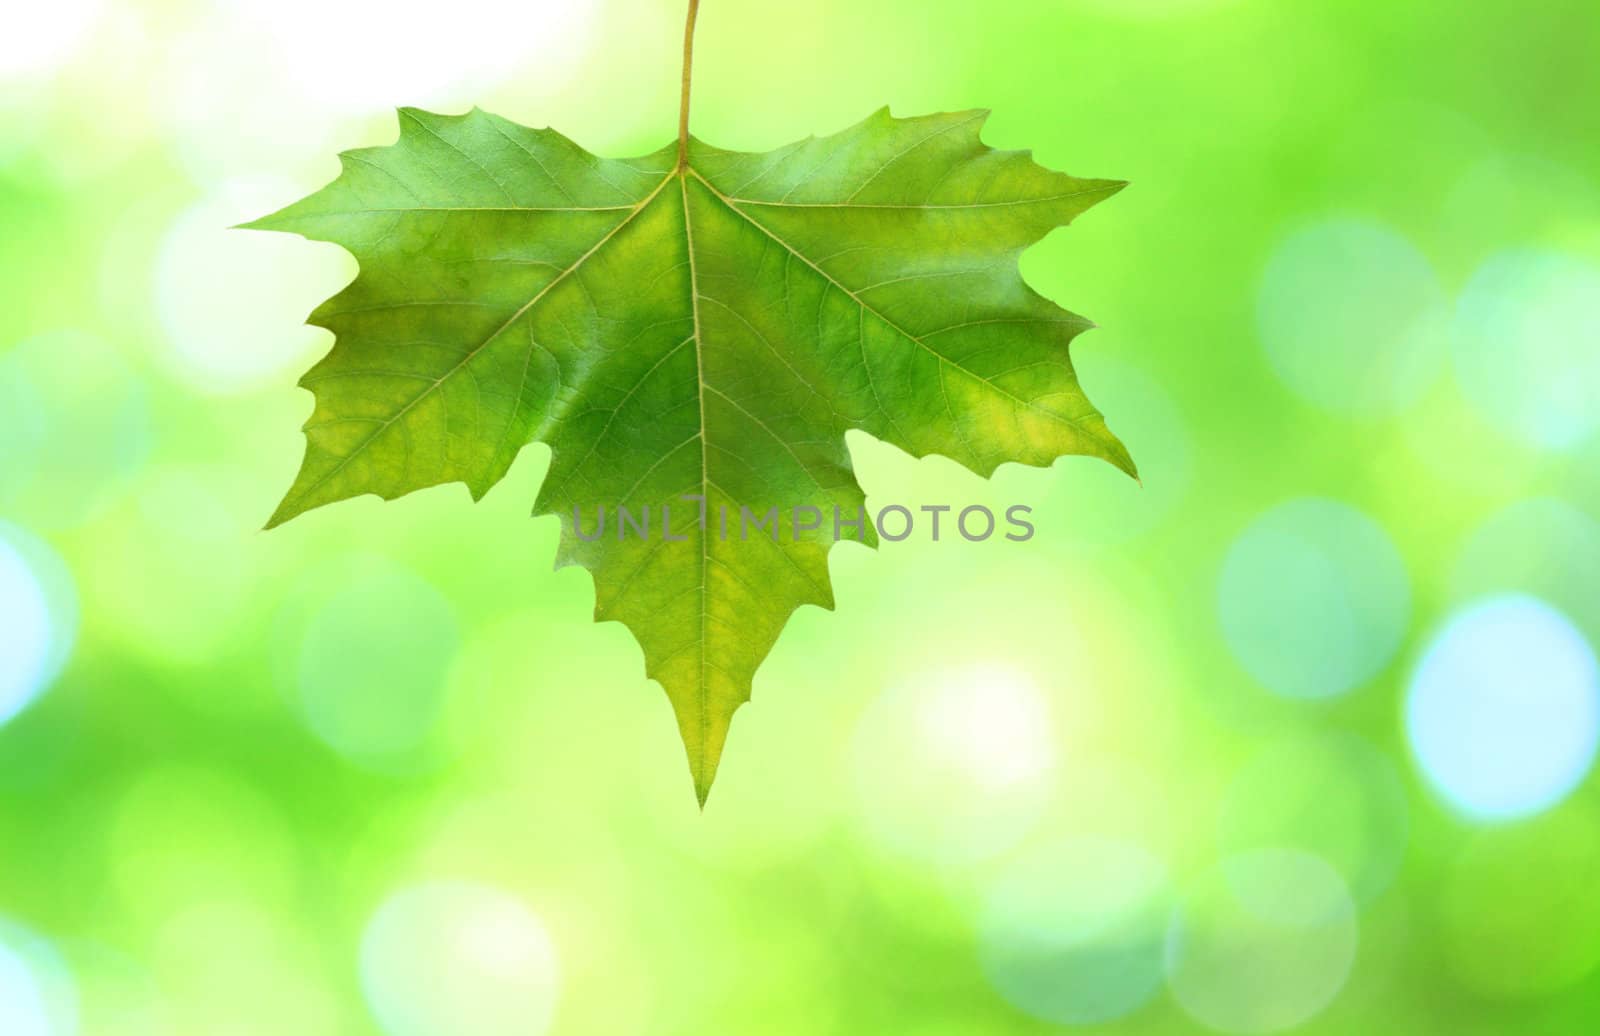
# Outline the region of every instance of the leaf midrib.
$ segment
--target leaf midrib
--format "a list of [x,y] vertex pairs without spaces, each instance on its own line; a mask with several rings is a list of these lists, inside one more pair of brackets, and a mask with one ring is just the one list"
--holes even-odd
[[[695,353],[701,468],[701,493],[702,515],[710,515],[708,455],[705,400],[706,380],[703,356],[697,267],[687,185],[688,177],[686,168],[674,173],[679,179],[689,269],[693,337]],[[710,705],[706,671],[708,663],[706,627],[709,591],[709,533],[703,518],[700,527],[699,631],[700,678],[697,682],[700,734],[696,741],[699,757],[693,772],[698,775],[705,772],[707,746],[710,740]]]
[[[694,253],[687,190],[688,177],[693,176],[732,213],[772,239],[853,301],[863,313],[869,314],[946,365],[983,384],[1016,404],[1076,428],[1091,415],[1074,420],[1016,395],[932,348],[925,341],[874,307],[774,231],[743,210],[744,205],[784,208],[826,208],[930,211],[978,209],[1045,203],[1115,190],[1116,185],[1104,185],[1042,198],[1001,202],[964,204],[798,203],[741,198],[725,194],[691,164],[668,172],[639,202],[628,206],[583,207],[579,206],[553,207],[516,206],[496,207],[415,207],[353,210],[315,215],[321,217],[382,212],[581,212],[624,211],[628,214],[571,264],[560,271],[508,319],[369,434],[327,472],[296,496],[305,499],[333,479],[385,432],[461,370],[633,222],[675,178],[681,183],[686,242],[691,268],[691,286],[702,448],[702,478],[706,474],[705,449],[704,367],[701,343],[698,290],[695,286]],[[288,499],[279,510],[280,516],[288,509]],[[268,527],[280,523],[277,514]],[[894,420],[880,402],[887,419]]]

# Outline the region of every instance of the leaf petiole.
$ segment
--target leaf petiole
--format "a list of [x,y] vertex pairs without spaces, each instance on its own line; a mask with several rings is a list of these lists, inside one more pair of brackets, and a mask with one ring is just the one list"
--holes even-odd
[[694,34],[696,25],[699,4],[699,0],[689,0],[685,31],[679,127],[677,169],[681,171],[687,168],[688,159],[689,118]]

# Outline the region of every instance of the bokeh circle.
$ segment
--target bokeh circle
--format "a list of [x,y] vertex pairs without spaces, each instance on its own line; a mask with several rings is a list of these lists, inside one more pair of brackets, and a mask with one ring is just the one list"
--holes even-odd
[[1592,646],[1566,616],[1539,599],[1522,595],[1506,595],[1486,599],[1455,614],[1432,640],[1412,676],[1405,706],[1406,729],[1418,764],[1433,787],[1458,810],[1479,820],[1507,820],[1534,814],[1557,804],[1583,780],[1592,767],[1600,741],[1600,672]]
[[360,970],[362,989],[382,1031],[389,1036],[501,1036],[512,1031],[522,1036],[537,1036],[547,1030],[553,1016],[559,986],[556,950],[542,922],[516,897],[490,886],[461,882],[432,882],[404,888],[386,900],[370,921],[361,939]]
[[77,596],[69,569],[47,545],[16,527],[0,521],[0,651],[0,727],[23,710],[51,685],[65,664],[71,652],[76,635],[78,615]]
[[1458,299],[1453,343],[1454,367],[1464,393],[1485,417],[1515,437],[1534,446],[1557,451],[1573,448],[1593,436],[1600,421],[1600,267],[1583,259],[1557,252],[1513,251],[1492,256],[1474,274]]
[[1227,857],[1186,892],[1167,938],[1166,959],[1169,986],[1176,1001],[1192,1017],[1215,1030],[1243,1035],[1282,1032],[1300,1025],[1323,1010],[1340,992],[1354,964],[1359,939],[1355,907],[1337,872],[1318,856],[1293,849],[1260,849]]
[[1281,504],[1262,515],[1237,538],[1226,556],[1219,584],[1219,609],[1224,638],[1244,668],[1267,689],[1289,698],[1318,699],[1339,695],[1374,677],[1393,656],[1403,637],[1411,608],[1409,582],[1401,556],[1382,528],[1360,511],[1334,500],[1307,498]]
[[1282,242],[1267,264],[1260,287],[1257,311],[1258,332],[1274,369],[1297,394],[1328,409],[1363,416],[1382,416],[1398,412],[1416,401],[1435,378],[1445,357],[1449,328],[1449,305],[1431,264],[1408,240],[1387,226],[1365,219],[1333,218],[1299,229]]
[[1125,1016],[1151,1001],[1162,985],[1164,939],[1173,906],[1167,867],[1142,847],[1130,843],[1096,838],[1073,838],[1035,849],[1009,864],[985,890],[979,924],[982,962],[990,981],[1007,1001],[1031,1016],[1059,1024],[1097,1025]]

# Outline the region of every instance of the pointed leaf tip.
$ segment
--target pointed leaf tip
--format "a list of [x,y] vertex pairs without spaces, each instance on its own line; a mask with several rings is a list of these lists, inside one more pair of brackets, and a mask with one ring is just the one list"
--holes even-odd
[[[887,106],[856,126],[761,155],[709,148],[689,170],[663,169],[663,152],[619,162],[587,154],[565,137],[488,115],[442,116],[400,107],[397,143],[341,155],[342,175],[319,193],[241,228],[308,232],[352,251],[361,273],[312,319],[338,336],[308,385],[317,397],[300,476],[265,528],[332,501],[370,494],[389,500],[428,486],[461,481],[476,499],[500,480],[523,445],[537,437],[553,449],[539,508],[562,517],[558,564],[579,563],[594,576],[597,617],[625,622],[674,708],[698,804],[706,806],[734,711],[750,696],[752,679],[799,604],[832,605],[826,536],[718,540],[706,522],[672,526],[695,541],[677,548],[660,533],[647,546],[618,535],[615,522],[598,538],[580,538],[569,520],[575,506],[649,506],[654,516],[689,492],[762,513],[773,503],[858,514],[866,505],[844,439],[854,429],[918,456],[940,452],[983,474],[1006,460],[1041,467],[1066,454],[1095,455],[1138,477],[1126,448],[1096,419],[1064,349],[1079,322],[1023,283],[1015,260],[1024,248],[1127,183],[1076,179],[976,139],[988,109],[896,119]],[[850,247],[863,262],[829,262]],[[833,358],[860,356],[847,373]]]

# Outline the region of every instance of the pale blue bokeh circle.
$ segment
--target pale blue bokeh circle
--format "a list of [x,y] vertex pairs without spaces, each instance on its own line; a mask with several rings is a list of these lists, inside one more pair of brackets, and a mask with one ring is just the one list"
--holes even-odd
[[146,458],[151,445],[150,408],[145,387],[120,350],[98,337],[71,330],[37,336],[0,351],[0,512],[37,529],[75,528],[100,515]]
[[61,955],[50,941],[32,931],[0,917],[0,1033],[4,1036],[75,1036],[79,1029],[79,1007],[76,987]]
[[1455,615],[1432,641],[1412,677],[1405,709],[1406,729],[1419,767],[1438,793],[1465,816],[1488,821],[1512,820],[1547,810],[1569,795],[1592,769],[1600,739],[1600,672],[1592,646],[1566,616],[1537,598],[1507,594],[1480,602]]
[[1258,298],[1256,325],[1268,358],[1283,381],[1300,396],[1327,409],[1359,416],[1384,416],[1414,403],[1438,375],[1447,349],[1450,307],[1431,264],[1407,239],[1385,225],[1366,219],[1335,217],[1301,228],[1282,241],[1264,270]]
[[16,527],[0,521],[0,641],[0,726],[16,716],[55,680],[70,653],[76,632],[77,614],[76,596],[68,569],[46,545]]
[[1132,1013],[1153,999],[1163,984],[1165,938],[1172,911],[1172,893],[1166,866],[1140,845],[1098,838],[1072,838],[1034,850],[1011,863],[986,890],[979,921],[980,955],[989,980],[1007,1001],[1030,1016],[1061,1024],[1088,1025],[1107,1022]]
[[10,1036],[54,1036],[42,989],[25,961],[0,944],[0,1031]]
[[1296,699],[1321,699],[1341,694],[1374,677],[1393,656],[1403,637],[1410,610],[1409,580],[1400,555],[1381,526],[1359,511],[1335,500],[1308,498],[1283,503],[1262,515],[1236,539],[1225,560],[1219,583],[1219,613],[1225,640],[1242,666],[1261,684],[1277,694]]

